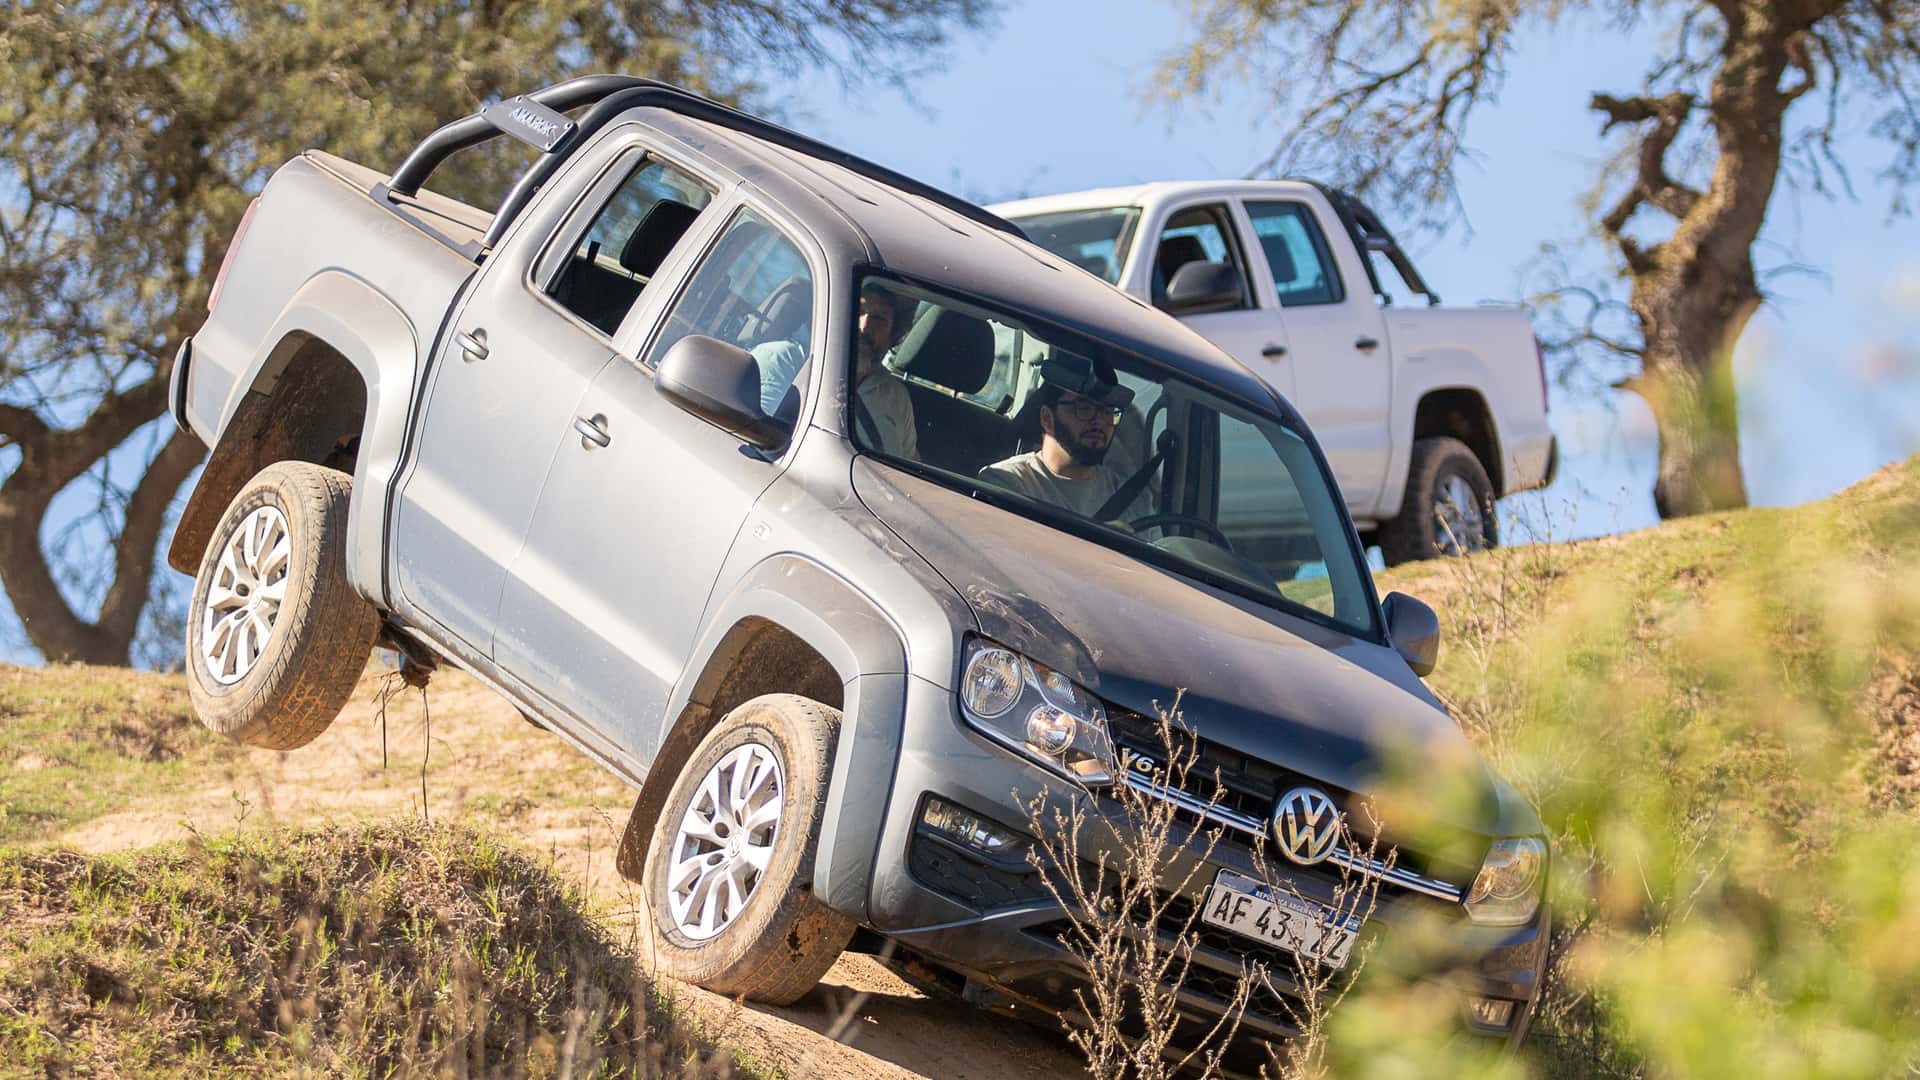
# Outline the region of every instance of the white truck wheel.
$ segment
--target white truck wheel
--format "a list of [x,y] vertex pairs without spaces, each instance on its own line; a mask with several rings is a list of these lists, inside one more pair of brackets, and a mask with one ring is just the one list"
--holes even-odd
[[1412,449],[1406,492],[1399,515],[1381,525],[1378,534],[1385,564],[1391,566],[1411,561],[1489,550],[1499,543],[1492,485],[1483,466],[1464,442],[1443,435],[1417,440]]
[[324,731],[346,703],[364,667],[379,628],[378,614],[347,582],[345,555],[350,476],[306,462],[279,462],[261,471],[237,493],[216,529],[201,564],[188,610],[186,664],[190,696],[198,717],[209,728],[251,746],[283,750],[305,745]]

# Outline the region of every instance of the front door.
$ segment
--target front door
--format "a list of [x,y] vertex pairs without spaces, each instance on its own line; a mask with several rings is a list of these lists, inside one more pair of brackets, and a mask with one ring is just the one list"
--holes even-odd
[[[622,155],[587,194],[588,211],[566,218],[581,235],[576,250],[549,261],[540,257],[566,208],[558,205],[530,219],[488,262],[451,325],[445,350],[436,363],[418,431],[414,461],[400,489],[393,536],[394,576],[412,612],[439,624],[479,654],[489,654],[505,570],[520,548],[552,458],[556,432],[568,426],[587,387],[613,354],[609,333],[645,287],[645,282],[712,195],[684,174],[635,150]],[[552,261],[551,281],[535,268]],[[591,176],[590,160],[574,167]]]
[[1392,445],[1389,428],[1392,358],[1383,317],[1357,262],[1344,276],[1309,205],[1297,200],[1248,200],[1244,207],[1264,262],[1263,304],[1277,304],[1287,331],[1292,400],[1322,447],[1350,510],[1358,517],[1372,518],[1386,477]]
[[1174,274],[1187,263],[1201,260],[1226,263],[1237,271],[1243,291],[1239,304],[1227,310],[1180,315],[1180,320],[1240,361],[1285,396],[1292,391],[1291,371],[1283,361],[1290,346],[1278,312],[1261,308],[1246,254],[1235,239],[1237,233],[1228,203],[1215,201],[1197,203],[1176,208],[1150,233],[1154,246],[1145,253],[1150,259],[1148,293],[1158,307]]
[[[656,390],[652,372],[670,344],[689,334],[702,334],[745,347],[781,382],[766,387],[768,400],[779,401],[795,376],[806,378],[814,345],[815,277],[799,247],[762,215],[747,208],[736,213],[689,280],[638,362],[618,356],[605,365],[578,406],[577,427],[563,438],[520,556],[509,573],[500,609],[496,661],[506,670],[540,687],[562,707],[645,763],[653,751],[667,694],[685,666],[721,566],[755,501],[777,476],[778,462],[744,446],[738,438],[684,411]],[[645,340],[645,328],[629,325],[620,340]]]

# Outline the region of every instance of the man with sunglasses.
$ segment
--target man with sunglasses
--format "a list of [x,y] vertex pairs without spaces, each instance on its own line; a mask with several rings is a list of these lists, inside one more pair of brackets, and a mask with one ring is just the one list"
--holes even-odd
[[1042,362],[1041,384],[1036,392],[1042,441],[1038,450],[1011,457],[981,469],[981,478],[1039,501],[1091,518],[1107,508],[1106,520],[1124,523],[1152,513],[1150,498],[1143,487],[1124,507],[1107,507],[1129,478],[1129,471],[1108,459],[1114,448],[1116,432],[1134,393],[1081,358],[1062,356]]

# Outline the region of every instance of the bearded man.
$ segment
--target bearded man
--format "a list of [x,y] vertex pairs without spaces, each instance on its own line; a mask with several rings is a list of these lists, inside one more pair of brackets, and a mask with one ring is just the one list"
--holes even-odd
[[[1134,393],[1077,357],[1062,357],[1043,362],[1037,400],[1042,442],[1038,450],[1011,457],[982,468],[981,478],[1036,500],[1093,518],[1130,478],[1108,461],[1116,430]],[[1144,487],[1126,506],[1110,510],[1107,519],[1124,523],[1153,513]]]

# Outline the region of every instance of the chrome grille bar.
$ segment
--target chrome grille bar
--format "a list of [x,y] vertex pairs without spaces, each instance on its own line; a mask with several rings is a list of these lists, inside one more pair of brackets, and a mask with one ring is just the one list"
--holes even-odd
[[[1397,887],[1451,903],[1459,903],[1462,898],[1461,891],[1452,884],[1337,847],[1327,861],[1351,872],[1374,878]],[[1266,823],[1178,789],[1158,784],[1128,770],[1125,775],[1126,784],[1135,790],[1170,803],[1203,818],[1262,839],[1267,837]]]

